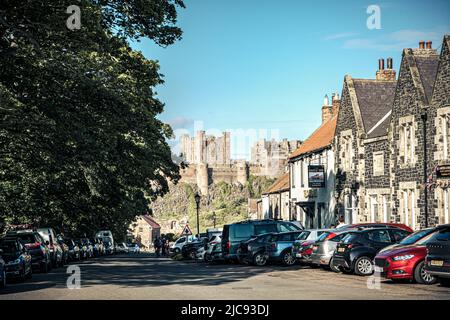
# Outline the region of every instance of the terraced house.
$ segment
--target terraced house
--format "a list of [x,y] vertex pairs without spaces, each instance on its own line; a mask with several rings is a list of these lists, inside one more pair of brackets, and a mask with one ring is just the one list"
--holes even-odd
[[445,36],[441,56],[432,47],[432,43],[421,41],[417,49],[404,49],[397,82],[392,59],[387,60],[387,69],[380,58],[376,79],[354,79],[350,76],[345,76],[341,107],[339,112],[335,137],[337,214],[345,217],[346,223],[365,222],[394,222],[407,224],[414,229],[448,222],[449,209],[450,163],[448,152],[449,146],[450,92],[449,37]]

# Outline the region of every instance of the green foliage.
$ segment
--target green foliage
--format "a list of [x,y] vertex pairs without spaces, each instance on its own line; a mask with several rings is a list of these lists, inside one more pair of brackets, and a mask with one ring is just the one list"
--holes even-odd
[[120,235],[124,235],[130,222],[138,215],[148,212],[150,202],[168,191],[167,179],[179,180],[179,168],[171,159],[171,151],[165,140],[173,134],[171,128],[157,119],[157,115],[163,111],[164,104],[155,98],[154,87],[163,83],[157,62],[148,60],[139,52],[132,50],[126,39],[148,37],[164,47],[181,38],[181,30],[176,27],[176,7],[184,7],[182,0],[142,0],[138,1],[112,0],[82,0],[78,2],[82,12],[82,30],[70,31],[65,27],[66,9],[73,1],[54,0],[50,2],[42,0],[3,0],[0,9],[0,114],[0,224],[29,222],[39,225],[50,225],[66,233],[79,234],[91,234],[101,228],[107,228]]

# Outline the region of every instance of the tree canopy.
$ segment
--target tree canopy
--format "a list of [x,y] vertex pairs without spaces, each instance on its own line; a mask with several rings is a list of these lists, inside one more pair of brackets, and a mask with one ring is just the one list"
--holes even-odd
[[[152,200],[168,191],[168,179],[176,182],[179,178],[179,168],[171,159],[171,152],[166,140],[173,135],[171,128],[156,118],[164,110],[164,104],[156,98],[155,87],[163,83],[157,62],[147,59],[139,52],[132,49],[129,42],[145,37],[164,47],[181,39],[182,32],[177,25],[177,9],[185,7],[181,0],[22,0],[1,0],[0,13],[0,223],[30,223],[55,227],[68,234],[90,234],[100,228],[108,228],[123,236],[129,223],[138,215],[147,213]],[[71,30],[65,25],[69,15],[66,11],[71,4],[79,6],[81,14],[81,30]]]

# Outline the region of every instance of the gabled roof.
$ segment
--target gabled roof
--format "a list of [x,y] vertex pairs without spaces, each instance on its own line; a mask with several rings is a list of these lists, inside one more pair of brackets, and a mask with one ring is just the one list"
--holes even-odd
[[289,190],[289,173],[285,173],[277,179],[268,189],[264,194],[271,194]]
[[365,133],[366,133],[368,138],[372,138],[386,135],[386,131],[389,124],[390,116],[394,99],[397,81],[384,81],[368,79],[353,79],[353,83],[357,98],[363,124]]
[[337,116],[335,116],[328,121],[324,123],[308,138],[302,143],[300,147],[291,154],[289,158],[291,159],[296,158],[302,155],[321,150],[331,145],[333,141],[337,122]]
[[422,57],[420,56],[416,56],[416,63],[425,92],[428,103],[431,103],[432,96],[434,88],[434,85],[436,78],[439,65],[439,56],[437,55],[435,56],[426,56]]
[[142,215],[141,218],[149,224],[153,229],[157,229],[161,227],[160,226],[150,215]]

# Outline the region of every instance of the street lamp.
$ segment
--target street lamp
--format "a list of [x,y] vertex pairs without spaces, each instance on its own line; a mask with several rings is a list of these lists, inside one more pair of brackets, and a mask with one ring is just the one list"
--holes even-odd
[[194,196],[195,201],[196,203],[197,219],[197,231],[198,237],[200,237],[199,216],[199,206],[201,197],[199,193],[197,192]]
[[216,227],[216,215],[214,211],[212,216],[213,220],[213,225],[215,229]]

